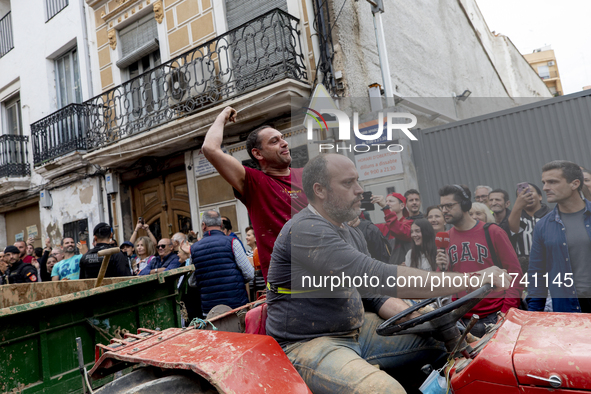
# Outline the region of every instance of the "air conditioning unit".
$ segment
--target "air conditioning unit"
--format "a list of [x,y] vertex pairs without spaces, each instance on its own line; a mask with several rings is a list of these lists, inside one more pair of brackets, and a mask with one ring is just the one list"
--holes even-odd
[[48,190],[42,190],[40,193],[40,203],[41,207],[45,208],[49,208],[48,209],[52,207],[52,198]]
[[555,61],[550,61],[546,64],[549,66],[555,66]]
[[116,177],[112,173],[108,173],[106,174],[105,175],[105,187],[107,194],[111,194],[118,193],[118,182]]
[[185,101],[188,96],[188,78],[190,81],[190,75],[186,76],[185,74],[185,70],[176,69],[166,76],[167,89],[167,93],[169,97],[169,105],[173,106]]

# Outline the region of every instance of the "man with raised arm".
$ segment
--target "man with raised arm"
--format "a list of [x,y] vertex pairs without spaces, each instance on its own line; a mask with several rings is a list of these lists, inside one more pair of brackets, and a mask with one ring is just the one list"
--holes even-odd
[[258,164],[260,170],[245,167],[234,157],[221,150],[224,128],[228,121],[236,122],[237,111],[227,106],[218,116],[206,135],[202,148],[204,155],[226,181],[233,187],[235,196],[246,206],[256,234],[262,273],[266,281],[274,243],[283,225],[296,213],[309,204],[302,188],[302,169],[290,169],[291,157],[288,144],[279,131],[270,126],[262,126],[252,131],[245,142],[249,156]]

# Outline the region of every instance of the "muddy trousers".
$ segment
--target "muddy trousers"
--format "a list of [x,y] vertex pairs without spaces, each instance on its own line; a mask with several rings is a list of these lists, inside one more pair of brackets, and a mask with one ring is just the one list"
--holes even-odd
[[[329,393],[405,393],[404,389],[396,380],[382,369],[418,371],[423,365],[432,363],[446,354],[443,344],[431,338],[408,335],[384,337],[376,335],[375,330],[384,320],[375,314],[366,312],[364,323],[360,329],[348,335],[320,337],[309,341],[288,345],[284,350],[291,362],[314,394]],[[427,377],[418,375],[423,380]]]

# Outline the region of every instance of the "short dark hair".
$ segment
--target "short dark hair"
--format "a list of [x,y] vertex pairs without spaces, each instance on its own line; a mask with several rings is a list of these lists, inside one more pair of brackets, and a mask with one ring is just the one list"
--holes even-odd
[[490,192],[489,191],[489,196],[493,193],[499,193],[503,195],[504,202],[506,202],[510,200],[510,198],[508,192],[502,189],[498,188],[496,189],[495,189]]
[[303,188],[308,200],[313,202],[315,199],[314,188],[314,184],[318,183],[323,186],[329,188],[329,177],[327,165],[328,162],[324,154],[320,154],[309,161],[304,167],[302,177]]
[[247,152],[250,157],[254,162],[258,164],[258,160],[254,156],[252,153],[252,149],[261,149],[262,147],[261,141],[258,137],[259,133],[263,130],[269,128],[273,129],[273,127],[269,125],[262,125],[251,132],[248,136],[246,140],[246,146]]
[[[454,194],[454,200],[460,203],[466,200],[471,201],[471,193],[469,189],[466,185],[447,185],[439,189],[439,196],[441,197]],[[462,193],[462,191],[456,186],[460,186],[464,191],[466,198]]]
[[558,169],[562,170],[562,175],[568,183],[570,183],[578,179],[580,182],[578,189],[580,192],[584,183],[584,178],[583,171],[578,165],[574,163],[569,161],[560,160],[556,160],[543,165],[542,172]]
[[247,233],[247,232],[252,230],[254,233],[254,230],[252,226],[249,226],[245,228],[245,233]]
[[408,199],[408,196],[412,194],[416,194],[420,196],[420,194],[418,190],[414,189],[410,189],[404,193],[404,197]]
[[232,225],[231,220],[225,217],[222,217],[222,223],[221,228],[227,230],[231,231],[232,229]]
[[92,234],[98,238],[96,239],[103,240],[111,238],[112,230],[109,224],[105,223],[99,223],[94,229]]
[[63,237],[61,241],[60,246],[63,246],[64,244],[65,239],[69,239],[68,238],[73,240],[75,243],[75,239],[74,238],[70,236],[65,236],[67,237]]
[[43,254],[43,248],[39,247],[35,247],[37,248],[34,248],[34,253],[37,258],[41,258]]

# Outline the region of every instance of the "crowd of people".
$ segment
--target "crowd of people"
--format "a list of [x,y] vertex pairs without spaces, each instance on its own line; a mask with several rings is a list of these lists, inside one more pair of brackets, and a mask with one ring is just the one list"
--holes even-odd
[[[202,149],[204,155],[233,188],[236,197],[246,205],[253,226],[245,229],[248,251],[232,231],[231,222],[212,209],[203,213],[201,239],[191,245],[185,233],[157,240],[144,223],[139,222],[130,240],[120,245],[121,252],[112,256],[107,276],[149,275],[194,263],[195,271],[187,283],[199,291],[188,299],[199,298],[197,315],[206,315],[216,304],[238,307],[253,299],[243,284],[266,288],[266,332],[277,340],[313,392],[355,391],[358,385],[370,384],[377,392],[400,390],[397,380],[370,365],[376,363],[387,369],[408,367],[418,360],[437,359],[444,352],[441,342],[412,335],[400,337],[377,337],[375,327],[408,307],[404,300],[444,296],[459,297],[477,288],[470,283],[443,282],[435,288],[392,287],[370,288],[343,284],[326,298],[319,297],[296,280],[305,276],[345,275],[353,277],[371,274],[385,284],[387,278],[413,277],[479,277],[478,286],[493,285],[494,293],[480,302],[463,318],[466,323],[475,313],[481,318],[471,332],[480,337],[512,307],[534,311],[591,312],[591,272],[586,263],[591,256],[591,173],[568,161],[552,161],[541,169],[542,191],[534,181],[517,185],[512,211],[509,191],[482,185],[472,191],[464,185],[444,185],[439,191],[440,204],[421,211],[421,196],[418,190],[371,196],[370,202],[383,210],[384,223],[373,223],[361,211],[363,188],[359,185],[356,167],[347,156],[332,154],[316,156],[303,168],[291,168],[290,148],[279,130],[263,125],[249,134],[246,143],[247,152],[260,169],[246,167],[221,149],[225,125],[236,120],[237,112],[229,106],[220,113],[206,135]],[[79,243],[77,254],[73,238],[64,238],[58,248],[52,249],[48,241],[44,250],[37,251],[22,241],[6,248],[0,266],[9,265],[7,279],[11,283],[96,277],[101,260],[96,252],[112,247],[112,228],[101,222],[93,231],[93,249]],[[444,248],[437,248],[436,234],[446,232],[450,243]],[[533,276],[551,276],[547,285],[532,285]],[[541,202],[544,190],[548,202],[557,204],[553,210]],[[312,294],[307,297],[293,297],[300,293]],[[143,230],[148,236],[137,236]]]

